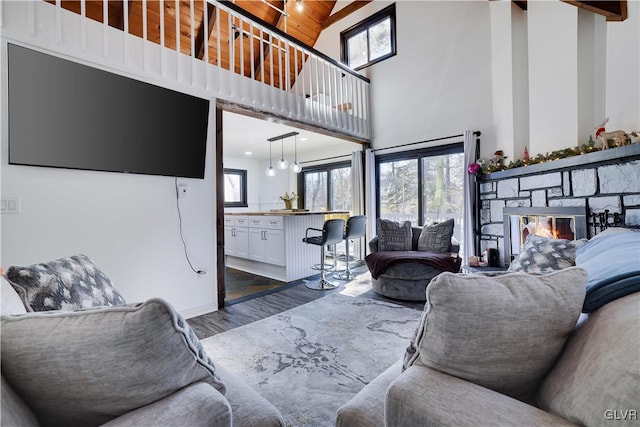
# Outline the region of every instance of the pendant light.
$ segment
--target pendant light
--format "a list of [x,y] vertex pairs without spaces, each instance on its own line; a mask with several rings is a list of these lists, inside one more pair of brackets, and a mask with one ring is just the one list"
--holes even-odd
[[277,167],[279,169],[284,170],[288,168],[288,162],[284,159],[283,148],[283,144],[284,138],[281,138],[281,158],[279,162],[278,160]]
[[302,168],[302,166],[298,163],[297,158],[297,135],[294,135],[294,162],[291,166],[291,170],[296,174],[301,172]]
[[273,168],[272,163],[272,143],[273,142],[269,141],[270,147],[270,156],[269,161],[270,159],[269,167],[266,171],[266,175],[269,177],[272,177],[276,175],[276,170]]

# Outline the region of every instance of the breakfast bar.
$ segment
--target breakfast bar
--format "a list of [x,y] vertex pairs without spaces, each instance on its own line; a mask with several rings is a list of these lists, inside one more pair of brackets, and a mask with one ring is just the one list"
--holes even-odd
[[310,211],[294,209],[286,209],[263,212],[226,212],[224,218],[225,266],[281,281],[290,282],[317,274],[319,272],[311,267],[318,263],[319,254],[316,246],[305,244],[302,240],[308,228],[322,229],[325,219],[342,218],[346,220],[349,216],[349,211]]

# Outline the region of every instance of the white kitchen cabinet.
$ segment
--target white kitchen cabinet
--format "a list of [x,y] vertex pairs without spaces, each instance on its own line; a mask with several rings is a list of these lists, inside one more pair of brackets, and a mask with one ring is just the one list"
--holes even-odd
[[266,216],[262,217],[249,218],[249,259],[260,262],[283,266],[285,265],[285,255],[284,234],[282,217]]
[[249,230],[247,226],[248,218],[244,217],[225,216],[224,236],[225,246],[225,255],[247,258],[249,257]]

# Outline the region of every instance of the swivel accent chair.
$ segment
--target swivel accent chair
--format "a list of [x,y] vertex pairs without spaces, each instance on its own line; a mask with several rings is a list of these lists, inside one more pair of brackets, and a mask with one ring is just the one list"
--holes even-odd
[[351,280],[357,276],[350,271],[350,258],[349,243],[350,239],[357,239],[362,237],[365,235],[366,227],[366,216],[362,215],[349,217],[347,221],[345,231],[343,237],[345,241],[346,251],[345,258],[346,268],[344,272],[334,274],[333,277],[342,280]]
[[[324,290],[333,289],[339,286],[338,284],[328,281],[325,276],[325,247],[340,242],[343,238],[345,222],[343,219],[329,219],[324,222],[323,229],[311,228],[307,228],[303,242],[310,244],[316,245],[321,247],[321,264],[320,262],[321,278],[317,281],[308,281],[305,286],[308,288],[316,290]],[[309,236],[309,231],[311,230],[321,232],[321,235],[313,236]]]

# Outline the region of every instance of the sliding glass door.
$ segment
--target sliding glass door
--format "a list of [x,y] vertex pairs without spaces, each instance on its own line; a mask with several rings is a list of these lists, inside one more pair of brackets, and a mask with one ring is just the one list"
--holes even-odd
[[455,222],[454,236],[461,242],[463,225],[463,182],[465,174],[463,148],[461,143],[433,148],[379,156],[375,159],[377,164],[378,210],[380,218],[401,222],[410,220],[415,227],[452,218]]

